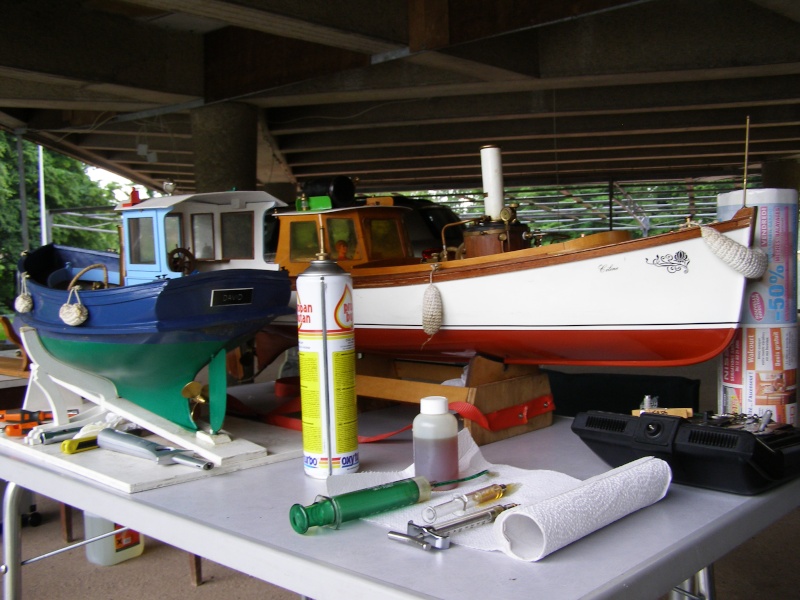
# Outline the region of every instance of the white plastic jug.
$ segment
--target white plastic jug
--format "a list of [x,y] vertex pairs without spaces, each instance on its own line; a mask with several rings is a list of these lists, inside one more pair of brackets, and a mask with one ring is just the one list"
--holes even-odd
[[[86,545],[86,556],[91,563],[103,566],[110,566],[141,555],[144,549],[145,537],[141,534],[130,529]],[[113,522],[88,512],[84,512],[84,521],[85,539],[89,539],[112,531],[118,528]]]

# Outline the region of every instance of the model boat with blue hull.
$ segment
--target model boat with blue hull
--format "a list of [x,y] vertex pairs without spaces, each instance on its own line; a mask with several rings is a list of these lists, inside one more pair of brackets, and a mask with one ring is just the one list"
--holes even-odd
[[[33,302],[33,311],[18,314],[19,321],[36,329],[45,348],[56,358],[75,367],[106,377],[115,384],[119,396],[127,399],[186,428],[196,429],[192,403],[187,401],[183,389],[201,369],[215,360],[221,362],[224,381],[224,354],[279,315],[289,313],[290,285],[285,273],[270,271],[229,270],[120,287],[79,292],[80,303],[86,310],[87,320],[78,326],[67,325],[59,315],[62,305],[67,304],[68,291],[49,288],[32,281],[27,286]],[[216,431],[222,426],[225,410],[223,393],[220,400],[208,404],[210,428]]]
[[[24,284],[17,306],[16,326],[26,325],[35,329],[44,348],[56,359],[73,367],[107,378],[115,385],[118,395],[191,431],[198,428],[195,412],[200,404],[206,404],[210,429],[218,432],[224,420],[226,392],[225,354],[280,315],[290,314],[291,284],[287,273],[282,271],[233,268],[205,272],[164,269],[163,273],[156,272],[150,279],[122,277],[123,285],[113,285],[120,278],[114,253],[82,253],[79,249],[47,245],[26,254],[17,265]],[[209,389],[200,393],[200,387],[187,386],[206,365],[209,369]],[[165,263],[170,258],[163,251]]]

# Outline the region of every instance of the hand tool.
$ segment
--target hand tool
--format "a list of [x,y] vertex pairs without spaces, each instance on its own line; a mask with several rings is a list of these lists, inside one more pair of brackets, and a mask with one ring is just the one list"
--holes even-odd
[[213,463],[191,455],[189,450],[165,446],[156,442],[142,438],[132,434],[107,428],[98,432],[97,437],[98,445],[102,448],[146,459],[154,460],[159,465],[181,464],[205,470],[213,468]]
[[414,545],[424,550],[441,549],[447,549],[450,545],[450,535],[456,532],[493,522],[502,512],[519,505],[513,504],[497,505],[490,508],[474,512],[445,522],[437,526],[428,526],[416,525],[412,520],[407,523],[407,533],[391,531],[387,534],[390,539]]
[[53,414],[49,411],[32,411],[23,409],[12,409],[0,410],[0,421],[10,423],[22,423],[48,421],[53,419]]
[[98,445],[97,436],[85,436],[87,437],[76,438],[65,440],[61,442],[61,452],[65,454],[73,454],[94,449],[99,447]]

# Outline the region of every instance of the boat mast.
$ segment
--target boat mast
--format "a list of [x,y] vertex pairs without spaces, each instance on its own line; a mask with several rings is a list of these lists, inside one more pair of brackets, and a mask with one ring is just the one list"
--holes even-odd
[[747,188],[748,166],[749,138],[750,117],[749,114],[746,118],[745,145],[744,165],[743,182],[743,207],[747,207]]

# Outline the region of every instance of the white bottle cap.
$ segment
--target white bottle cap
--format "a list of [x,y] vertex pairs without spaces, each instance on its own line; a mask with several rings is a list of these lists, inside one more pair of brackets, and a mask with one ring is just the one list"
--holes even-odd
[[446,397],[442,396],[429,396],[421,399],[420,402],[420,413],[431,415],[444,414],[448,413],[448,401]]

